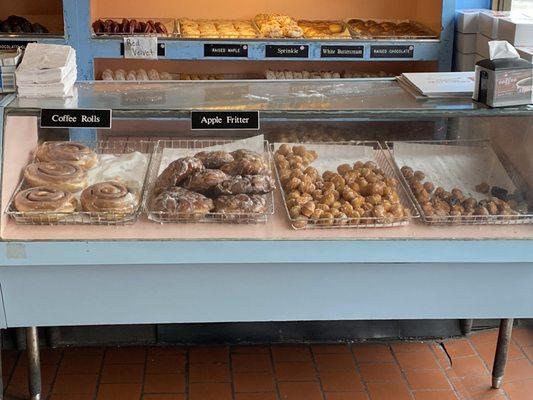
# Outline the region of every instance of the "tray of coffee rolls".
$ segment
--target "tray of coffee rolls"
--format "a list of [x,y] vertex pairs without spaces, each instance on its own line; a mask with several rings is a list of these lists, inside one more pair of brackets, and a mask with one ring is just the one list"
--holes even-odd
[[223,140],[180,140],[160,141],[155,149],[150,174],[145,207],[150,220],[161,223],[256,223],[267,222],[268,216],[274,214],[274,205],[273,192],[276,188],[271,166],[269,147],[262,135],[253,138],[235,141]]
[[39,145],[35,152],[33,160],[22,170],[22,178],[8,205],[6,213],[19,224],[54,225],[88,224],[111,225],[134,223],[142,211],[143,196],[147,182],[147,174],[155,142],[110,140],[86,143],[62,141],[45,142]]
[[358,142],[352,141],[331,143],[308,143],[304,145],[293,143],[275,143],[273,147],[277,175],[290,225],[295,229],[316,228],[339,228],[394,227],[407,225],[411,219],[419,216],[416,208],[402,185],[392,164],[378,142],[368,141]]

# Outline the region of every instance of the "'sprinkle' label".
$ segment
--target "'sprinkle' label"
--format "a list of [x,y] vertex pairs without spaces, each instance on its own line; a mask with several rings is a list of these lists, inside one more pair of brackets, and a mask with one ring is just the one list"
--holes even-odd
[[265,58],[309,58],[309,45],[266,45],[265,50]]

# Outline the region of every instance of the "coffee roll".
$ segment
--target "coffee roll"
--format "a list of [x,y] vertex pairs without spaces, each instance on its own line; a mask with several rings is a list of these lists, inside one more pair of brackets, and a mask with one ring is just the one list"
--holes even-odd
[[78,165],[83,169],[87,170],[93,167],[99,162],[95,152],[81,143],[73,142],[53,141],[55,142],[45,142],[39,146],[36,153],[36,157],[40,162],[63,161],[69,162]]
[[95,184],[85,189],[81,195],[81,205],[83,210],[88,212],[107,213],[115,213],[117,218],[132,213],[136,210],[139,203],[138,193],[133,190],[122,183],[117,181],[108,181]]
[[25,168],[24,173],[25,183],[31,187],[37,187],[41,186],[52,187],[62,190],[72,192],[77,192],[88,186],[86,171],[78,165],[66,162],[43,162],[30,164]]
[[15,196],[14,203],[16,209],[20,212],[67,213],[71,213],[75,211],[78,203],[75,197],[69,192],[52,187],[46,187],[36,187],[27,189],[20,192]]

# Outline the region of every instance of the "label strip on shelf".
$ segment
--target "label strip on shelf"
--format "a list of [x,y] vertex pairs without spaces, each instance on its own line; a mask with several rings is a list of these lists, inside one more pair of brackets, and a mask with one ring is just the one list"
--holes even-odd
[[40,128],[90,128],[111,129],[112,125],[112,109],[41,109],[40,118]]
[[235,111],[215,112],[193,111],[191,113],[191,130],[259,130],[260,124],[259,111]]

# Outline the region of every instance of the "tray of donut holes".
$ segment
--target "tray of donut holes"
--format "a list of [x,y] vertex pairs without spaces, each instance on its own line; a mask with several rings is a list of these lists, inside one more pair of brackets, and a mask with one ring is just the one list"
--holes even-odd
[[90,224],[105,225],[114,225],[134,223],[142,211],[142,198],[147,180],[147,173],[155,142],[135,141],[104,141],[87,143],[63,141],[54,141],[41,143],[35,151],[33,160],[22,170],[22,178],[10,201],[6,212],[19,224],[50,225]]
[[264,223],[274,212],[273,192],[276,187],[272,169],[268,143],[264,142],[264,137],[260,135],[253,138],[234,141],[226,140],[171,140],[159,141],[154,153],[145,207],[150,220],[161,223]]
[[293,229],[316,228],[353,228],[376,227],[393,227],[406,225],[418,215],[413,203],[401,185],[394,168],[378,142],[366,141],[362,142],[328,143],[308,143],[304,145],[292,143],[274,143],[274,158],[279,184],[281,188],[288,218]]
[[387,146],[404,183],[416,205],[424,222],[431,225],[514,224],[533,223],[533,203],[528,197],[528,186],[511,165],[505,162],[505,158],[500,158],[488,140],[457,140],[449,141],[387,142]]

